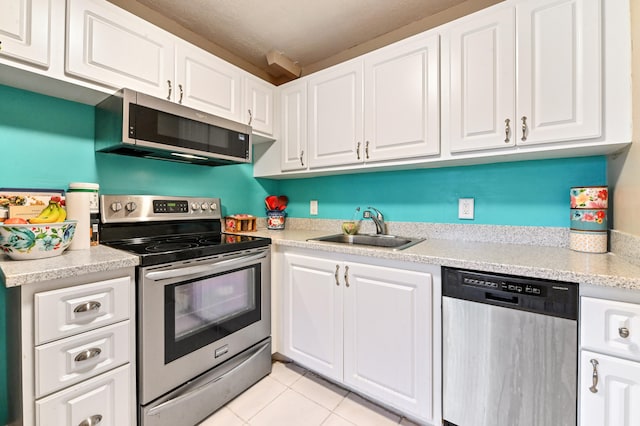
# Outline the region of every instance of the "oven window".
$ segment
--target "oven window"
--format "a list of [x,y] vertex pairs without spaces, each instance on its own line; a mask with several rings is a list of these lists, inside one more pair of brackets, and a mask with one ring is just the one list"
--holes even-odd
[[260,274],[260,263],[249,267],[172,285],[165,287],[165,364],[227,336],[261,319]]

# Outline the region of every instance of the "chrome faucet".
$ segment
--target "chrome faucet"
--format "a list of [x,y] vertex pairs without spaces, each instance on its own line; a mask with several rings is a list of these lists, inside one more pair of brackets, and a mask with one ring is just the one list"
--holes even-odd
[[363,218],[368,218],[372,219],[375,224],[376,228],[376,234],[386,234],[384,219],[383,215],[378,209],[369,206],[367,209],[375,210],[376,214],[375,215],[369,210],[365,210],[363,213]]

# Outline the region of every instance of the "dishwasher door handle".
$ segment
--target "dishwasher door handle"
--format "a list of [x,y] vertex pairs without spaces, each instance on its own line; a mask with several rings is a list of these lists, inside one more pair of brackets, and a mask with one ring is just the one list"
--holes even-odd
[[501,303],[514,305],[518,305],[519,301],[519,300],[518,296],[507,297],[487,292],[485,294],[485,300],[487,300]]

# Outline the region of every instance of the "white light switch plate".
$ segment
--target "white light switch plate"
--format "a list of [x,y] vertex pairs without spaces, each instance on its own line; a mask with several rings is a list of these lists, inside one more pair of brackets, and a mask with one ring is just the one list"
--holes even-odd
[[474,219],[474,198],[459,198],[458,215],[459,219]]
[[310,203],[310,215],[318,215],[318,201],[316,200],[311,200]]

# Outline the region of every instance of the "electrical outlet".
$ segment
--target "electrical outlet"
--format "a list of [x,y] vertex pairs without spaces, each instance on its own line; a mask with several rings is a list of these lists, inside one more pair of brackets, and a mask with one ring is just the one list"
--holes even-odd
[[474,198],[460,198],[459,201],[458,211],[458,215],[459,219],[474,219]]
[[316,200],[311,200],[310,203],[310,215],[318,215],[318,201]]

